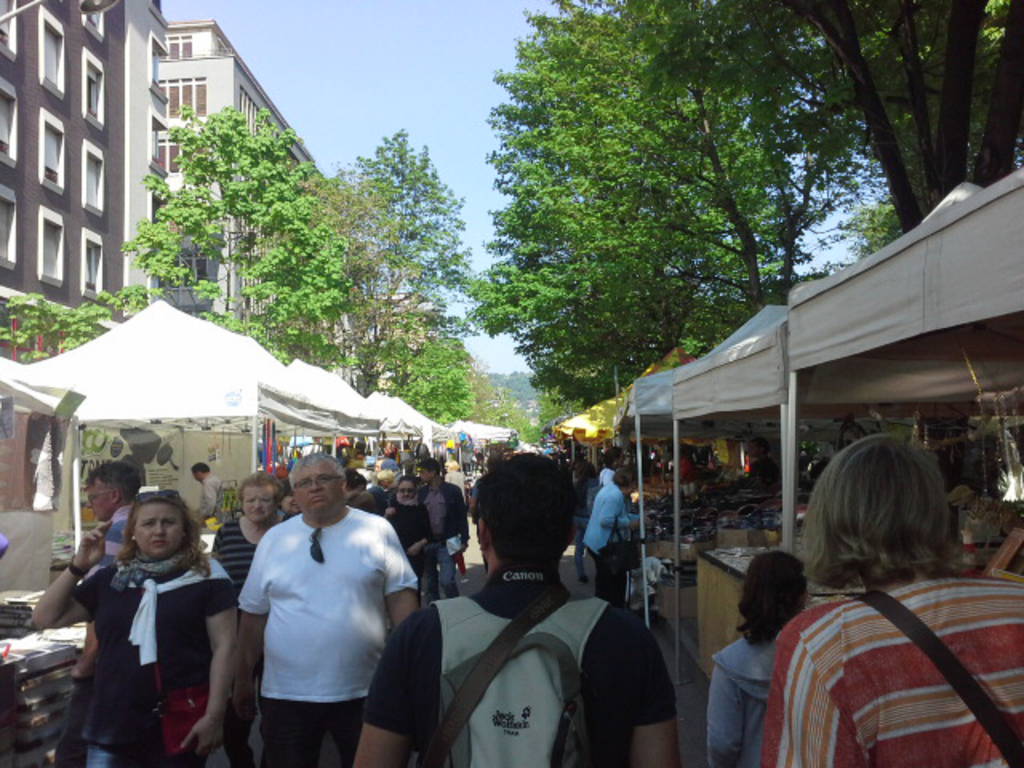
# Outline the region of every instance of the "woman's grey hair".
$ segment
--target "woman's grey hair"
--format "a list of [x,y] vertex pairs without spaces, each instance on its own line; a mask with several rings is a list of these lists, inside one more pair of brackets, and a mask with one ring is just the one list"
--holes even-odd
[[859,582],[869,587],[921,577],[930,578],[955,575],[961,571],[961,552],[952,533],[942,477],[935,459],[924,451],[882,434],[860,439],[835,455],[819,478],[810,499],[804,527],[804,557],[809,577],[817,583],[838,588]]
[[316,466],[320,464],[330,465],[331,471],[335,474],[341,475],[343,471],[342,465],[333,457],[328,454],[322,453],[313,453],[301,457],[294,462],[289,472],[289,481],[294,486],[295,477],[298,472],[304,468]]

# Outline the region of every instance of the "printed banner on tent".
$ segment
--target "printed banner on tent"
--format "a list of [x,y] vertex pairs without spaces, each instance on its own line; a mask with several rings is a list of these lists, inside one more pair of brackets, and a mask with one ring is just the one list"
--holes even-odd
[[118,460],[131,462],[141,470],[143,486],[156,486],[162,489],[179,489],[182,465],[184,458],[183,433],[179,430],[158,430],[147,428],[132,427],[118,430],[111,430],[91,428],[84,430],[82,437],[82,480],[83,484],[91,469],[107,461]]

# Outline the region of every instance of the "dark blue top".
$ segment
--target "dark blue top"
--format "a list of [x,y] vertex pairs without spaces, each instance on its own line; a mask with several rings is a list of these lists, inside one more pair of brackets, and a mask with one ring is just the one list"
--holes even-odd
[[[596,624],[584,649],[581,666],[584,702],[593,768],[622,768],[629,765],[629,753],[633,727],[658,723],[675,718],[675,692],[654,637],[637,618],[621,609],[608,607]],[[412,736],[414,750],[422,755],[438,723],[442,639],[439,615],[432,606],[412,614],[391,634],[369,690],[364,709],[365,722],[392,732]],[[544,575],[545,581],[504,581],[500,573],[493,575],[482,591],[472,597],[485,611],[509,619],[519,614],[555,576]],[[536,570],[528,567],[508,570]]]

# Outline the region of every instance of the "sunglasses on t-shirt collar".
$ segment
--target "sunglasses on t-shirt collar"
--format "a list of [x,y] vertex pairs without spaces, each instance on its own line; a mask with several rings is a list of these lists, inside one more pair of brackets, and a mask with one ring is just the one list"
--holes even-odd
[[318,527],[313,530],[310,536],[310,555],[314,561],[321,564],[325,562],[324,554],[320,542],[322,528]]

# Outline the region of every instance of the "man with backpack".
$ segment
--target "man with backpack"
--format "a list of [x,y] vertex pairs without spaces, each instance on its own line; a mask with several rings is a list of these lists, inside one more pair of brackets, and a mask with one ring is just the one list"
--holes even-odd
[[391,635],[368,694],[356,765],[362,768],[406,768],[411,751],[418,752],[420,766],[508,768],[527,765],[678,768],[679,764],[674,691],[655,640],[637,618],[596,598],[566,602],[568,594],[558,577],[558,561],[573,536],[574,492],[570,481],[550,460],[536,456],[518,456],[498,465],[478,483],[478,542],[489,566],[488,583],[475,597],[439,601],[407,618]]

